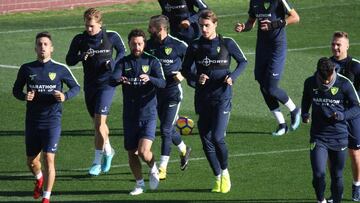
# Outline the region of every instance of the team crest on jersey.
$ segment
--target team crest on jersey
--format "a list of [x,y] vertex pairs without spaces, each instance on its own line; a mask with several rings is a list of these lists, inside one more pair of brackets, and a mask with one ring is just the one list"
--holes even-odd
[[173,49],[170,47],[166,47],[165,49],[165,53],[168,55],[170,55]]
[[314,143],[310,143],[310,150],[313,150],[315,148],[316,144],[316,142],[312,142]]
[[56,77],[56,73],[52,72],[48,72],[50,73],[48,75],[51,80],[54,80]]
[[264,2],[264,7],[267,11],[269,9],[271,4],[269,3],[271,2]]
[[338,87],[331,87],[330,90],[332,94],[332,95],[336,95],[339,89]]
[[142,65],[142,70],[145,74],[146,73],[149,71],[149,65]]
[[217,53],[220,53],[221,48],[219,47],[217,47]]

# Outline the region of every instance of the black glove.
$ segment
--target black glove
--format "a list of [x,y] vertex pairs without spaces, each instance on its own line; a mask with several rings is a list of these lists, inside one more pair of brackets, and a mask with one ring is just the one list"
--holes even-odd
[[270,30],[281,28],[285,26],[286,25],[286,21],[281,19],[282,20],[271,21],[273,22],[269,23],[268,28]]

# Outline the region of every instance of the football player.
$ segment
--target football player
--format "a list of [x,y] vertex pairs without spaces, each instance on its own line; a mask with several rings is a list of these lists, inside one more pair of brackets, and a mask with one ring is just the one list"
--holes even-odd
[[[53,60],[51,57],[53,50],[52,38],[49,32],[41,32],[36,35],[35,46],[35,51],[37,55],[37,60],[22,65],[19,70],[16,80],[13,87],[13,95],[18,99],[26,102],[25,140],[27,160],[27,164],[36,179],[33,197],[37,200],[42,194],[43,198],[41,202],[46,203],[50,202],[50,197],[55,180],[55,154],[57,150],[61,132],[62,103],[77,95],[80,91],[80,87],[76,79],[68,67]],[[63,92],[63,82],[70,88],[67,92]],[[44,169],[41,166],[41,154],[43,155]],[[26,84],[26,93],[22,92]]]

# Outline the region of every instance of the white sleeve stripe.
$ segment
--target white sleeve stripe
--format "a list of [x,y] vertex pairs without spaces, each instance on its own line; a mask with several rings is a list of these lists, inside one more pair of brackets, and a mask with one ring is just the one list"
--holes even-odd
[[358,103],[360,103],[360,100],[356,90],[355,87],[354,87],[352,82],[346,77],[338,73],[337,74],[337,75],[345,79],[350,82],[351,85],[356,95]]
[[202,4],[203,7],[207,8],[206,4],[201,0],[197,1]]
[[352,58],[352,61],[354,61],[358,63],[360,63],[360,61],[356,59]]
[[122,44],[125,50],[124,50],[126,53],[126,50],[127,52],[126,47],[123,40],[118,32],[111,30],[105,30],[108,32],[115,33],[115,34],[119,36],[117,37],[119,37]]
[[287,0],[282,0],[283,5],[285,6],[288,12],[290,12],[292,10],[290,6],[286,1]]
[[169,34],[168,35],[169,37],[184,44],[187,48],[188,46],[188,44],[186,42],[179,39]]
[[56,61],[52,59],[51,60],[52,62],[56,64],[60,65],[67,69],[70,73],[72,77],[77,84],[78,85],[80,86],[76,78],[73,74],[72,72],[68,67],[68,66],[62,63]]
[[247,59],[244,53],[238,44],[233,38],[229,37],[224,37],[222,38],[232,39],[230,40],[234,41],[235,45],[237,46],[241,53],[244,59],[247,60]]

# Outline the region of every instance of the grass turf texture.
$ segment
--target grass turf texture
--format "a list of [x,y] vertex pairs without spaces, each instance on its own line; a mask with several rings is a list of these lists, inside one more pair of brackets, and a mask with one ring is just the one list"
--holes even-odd
[[[185,142],[193,148],[192,158],[188,169],[184,172],[180,171],[178,155],[174,146],[169,166],[167,179],[161,182],[158,191],[146,193],[137,197],[131,197],[127,194],[134,186],[133,177],[127,164],[127,155],[123,147],[121,90],[117,90],[109,118],[111,141],[117,153],[113,161],[113,166],[109,174],[96,177],[90,177],[86,175],[93,158],[93,133],[91,123],[83,101],[83,93],[64,104],[63,131],[56,159],[57,177],[52,198],[52,202],[167,202],[171,201],[192,202],[204,200],[222,202],[315,202],[315,196],[311,183],[311,171],[308,150],[309,126],[303,124],[298,131],[279,137],[271,137],[271,131],[276,128],[276,124],[265,104],[253,75],[254,58],[256,35],[256,28],[251,32],[238,34],[233,31],[234,24],[239,21],[244,22],[247,18],[248,1],[240,0],[229,0],[225,1],[207,0],[208,5],[219,15],[218,32],[236,40],[249,60],[247,68],[235,83],[234,88],[233,108],[226,138],[229,150],[229,168],[233,186],[231,192],[225,195],[209,193],[213,183],[213,175],[205,158],[196,128],[193,136],[184,137]],[[358,24],[360,1],[332,0],[291,0],[301,18],[300,24],[287,27],[288,45],[288,53],[285,72],[281,84],[296,104],[300,103],[303,81],[314,72],[317,60],[322,56],[327,56],[331,54],[329,46],[333,31],[340,30],[347,31],[350,35],[350,54],[360,59],[360,32]],[[16,100],[12,95],[12,86],[17,74],[17,69],[0,67],[0,107],[2,111],[0,118],[0,202],[32,202],[33,179],[26,166],[23,132],[24,126],[25,103]],[[36,33],[45,30],[50,31],[53,35],[55,51],[53,59],[63,63],[72,37],[83,30],[82,9],[2,15],[0,19],[0,34],[2,45],[0,49],[0,64],[18,66],[35,58],[34,47],[34,38]],[[126,44],[128,31],[136,27],[146,30],[149,16],[160,13],[157,2],[132,5],[122,5],[100,8],[104,13],[104,22],[107,29],[118,31]],[[188,116],[197,121],[193,108],[193,90],[183,85],[185,95],[180,114]],[[350,163],[348,159],[344,175],[345,185],[344,202],[351,202],[351,176]],[[160,153],[160,137],[156,138],[153,149],[158,158]],[[72,69],[81,85],[83,76],[81,69]],[[143,166],[144,176],[147,180],[147,167]],[[283,107],[285,116],[289,112]],[[326,194],[329,194],[329,181]],[[291,116],[286,116],[288,123]]]

